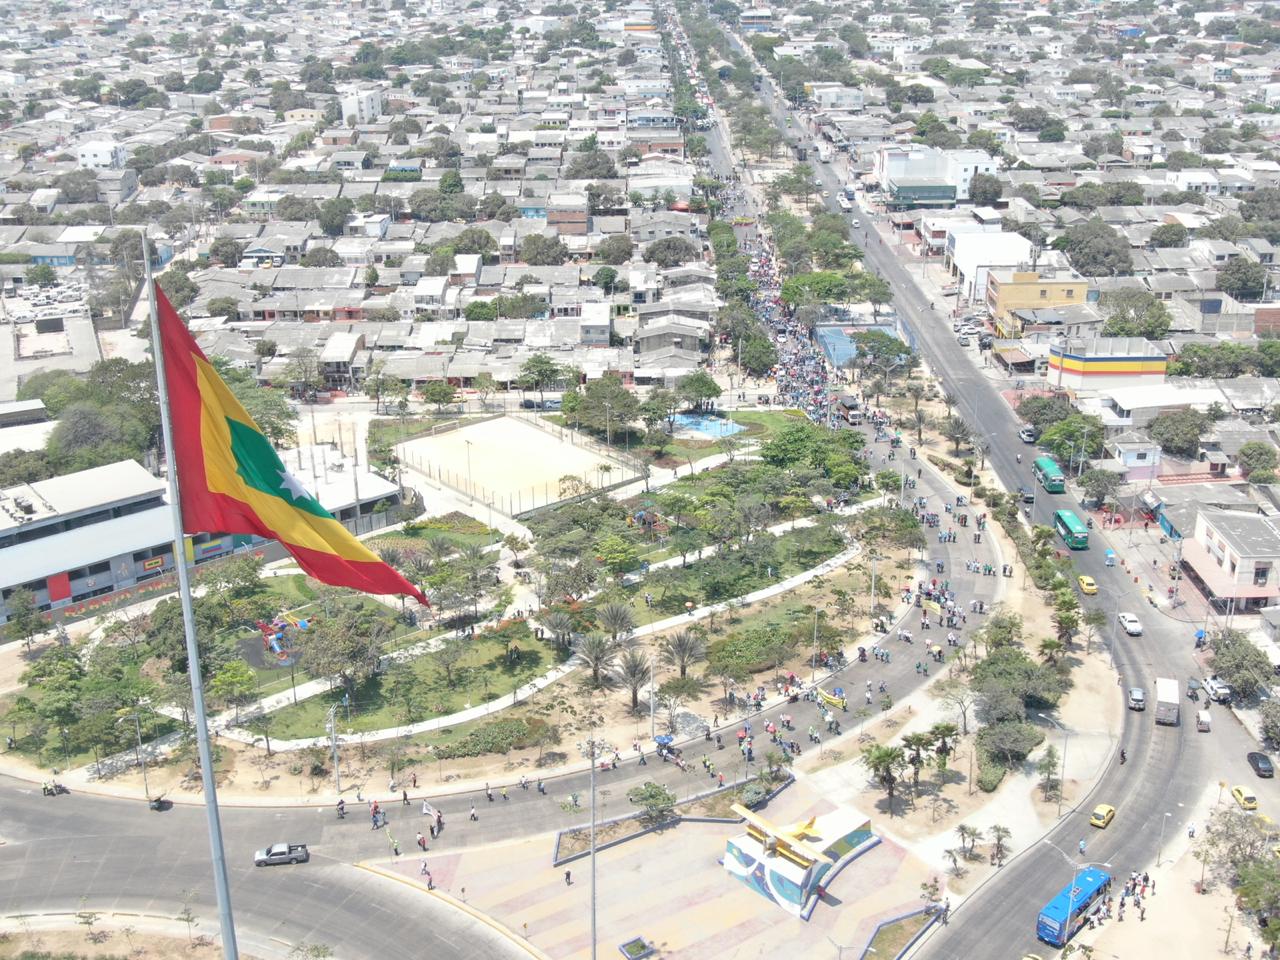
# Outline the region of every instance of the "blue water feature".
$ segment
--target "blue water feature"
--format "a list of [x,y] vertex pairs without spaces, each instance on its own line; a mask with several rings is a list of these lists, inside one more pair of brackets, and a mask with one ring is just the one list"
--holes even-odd
[[[898,333],[892,324],[877,324],[873,325],[822,325],[814,328],[814,336],[830,363],[838,369],[842,368],[849,359],[857,354],[857,345],[853,338],[854,334],[872,331],[878,331],[895,337]],[[908,343],[913,349],[915,345]]]
[[675,429],[697,433],[713,439],[718,439],[741,432],[746,428],[739,424],[710,414],[677,414],[674,418]]

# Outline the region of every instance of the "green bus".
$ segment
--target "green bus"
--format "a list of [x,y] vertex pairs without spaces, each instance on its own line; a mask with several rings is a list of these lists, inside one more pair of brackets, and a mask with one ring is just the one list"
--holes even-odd
[[1035,459],[1032,468],[1033,475],[1046,491],[1052,493],[1061,493],[1065,491],[1065,475],[1056,461],[1052,457],[1045,456]]
[[1054,514],[1053,527],[1069,548],[1076,550],[1088,548],[1089,533],[1087,527],[1074,512],[1067,510],[1057,510]]

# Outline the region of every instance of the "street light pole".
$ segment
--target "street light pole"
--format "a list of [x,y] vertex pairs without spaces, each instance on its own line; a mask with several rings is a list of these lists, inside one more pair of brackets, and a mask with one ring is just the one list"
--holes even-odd
[[135,713],[119,718],[122,719],[131,719],[135,722],[136,744],[135,755],[141,768],[142,776],[144,783],[144,795],[150,801],[150,797],[145,760],[142,754],[142,744],[140,732],[140,717]]
[[1161,821],[1161,828],[1156,865],[1157,869],[1161,865],[1163,850],[1163,843],[1166,825],[1171,816],[1171,812],[1165,812]]

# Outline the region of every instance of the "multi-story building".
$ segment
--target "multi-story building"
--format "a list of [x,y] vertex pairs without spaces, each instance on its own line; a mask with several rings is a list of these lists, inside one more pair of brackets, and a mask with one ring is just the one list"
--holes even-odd
[[1280,522],[1261,514],[1201,507],[1196,517],[1193,536],[1180,541],[1182,563],[1216,606],[1240,610],[1265,606],[1280,598]]
[[382,89],[376,86],[368,86],[350,87],[340,92],[339,105],[344,122],[349,122],[353,117],[358,125],[371,123],[381,116],[383,108]]
[[90,141],[80,145],[77,149],[77,162],[79,167],[86,169],[119,169],[123,167],[127,158],[127,153],[123,145],[112,141]]
[[986,304],[1001,336],[1009,338],[1021,336],[1021,323],[1012,313],[1017,310],[1070,305],[1086,302],[1089,285],[1085,278],[1069,270],[998,270],[989,270],[986,286]]
[[[174,519],[167,503],[167,483],[134,461],[128,460],[0,491],[0,622],[7,621],[6,600],[18,587],[31,591],[43,611],[75,610],[79,605],[125,591],[141,589],[173,572]],[[326,444],[315,448],[283,453],[286,465],[336,518],[362,533],[385,525],[390,514],[375,507],[399,502],[399,487],[344,458]],[[256,537],[212,532],[185,537],[186,558],[197,565],[254,547],[270,558],[284,555],[279,546]]]

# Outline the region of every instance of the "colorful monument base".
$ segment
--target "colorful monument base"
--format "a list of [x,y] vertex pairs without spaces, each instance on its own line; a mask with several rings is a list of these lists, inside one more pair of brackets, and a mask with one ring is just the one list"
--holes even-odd
[[839,862],[860,849],[878,842],[871,829],[870,822],[855,815],[838,811],[786,826],[776,825],[743,807],[735,805],[734,811],[747,819],[747,832],[728,839],[723,865],[728,873],[793,915],[807,919],[817,898],[821,882]]

